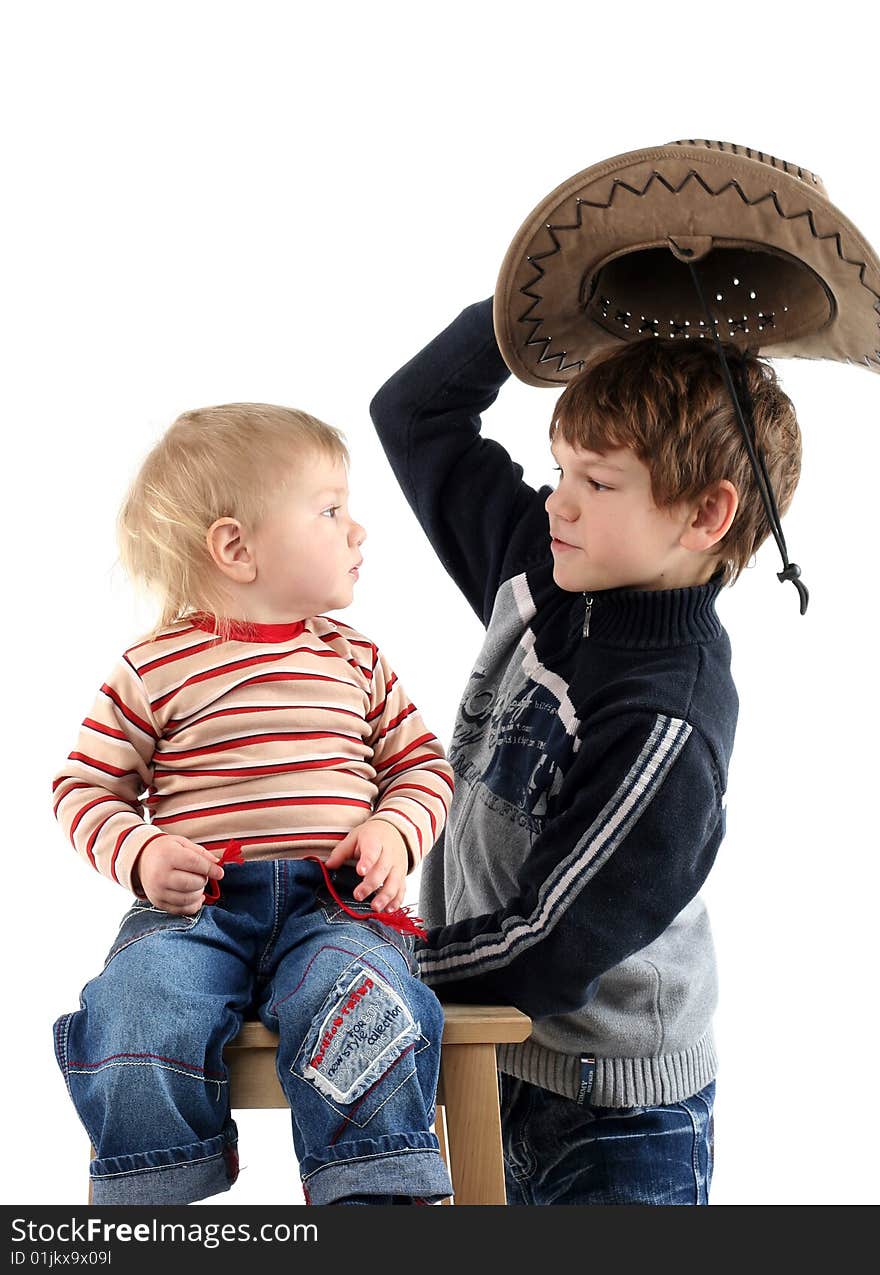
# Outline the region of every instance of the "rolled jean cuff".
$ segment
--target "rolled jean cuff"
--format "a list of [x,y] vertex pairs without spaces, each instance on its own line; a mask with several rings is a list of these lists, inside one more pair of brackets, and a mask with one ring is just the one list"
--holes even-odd
[[379,1195],[418,1196],[430,1201],[453,1195],[452,1185],[435,1136],[430,1133],[418,1133],[402,1137],[389,1136],[352,1142],[330,1149],[320,1164],[313,1155],[301,1164],[302,1181],[308,1202],[313,1205],[326,1205],[350,1195]]
[[174,1148],[93,1160],[90,1167],[92,1203],[96,1205],[186,1204],[229,1190],[238,1175],[237,1128],[231,1120],[224,1132],[210,1139]]

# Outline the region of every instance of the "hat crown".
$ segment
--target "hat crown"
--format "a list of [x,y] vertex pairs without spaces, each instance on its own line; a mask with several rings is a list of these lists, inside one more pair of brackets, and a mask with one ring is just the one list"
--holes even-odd
[[742,156],[765,164],[800,180],[810,187],[817,189],[827,198],[827,191],[821,178],[809,170],[801,166],[766,153],[733,143],[702,139],[684,139],[664,144],[668,146],[691,146],[704,148]]

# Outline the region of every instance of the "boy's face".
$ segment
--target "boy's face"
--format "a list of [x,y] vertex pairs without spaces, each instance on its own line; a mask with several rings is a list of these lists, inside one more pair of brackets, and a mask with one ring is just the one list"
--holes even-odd
[[560,472],[558,486],[544,504],[549,518],[555,582],[566,591],[588,592],[618,587],[631,587],[650,590],[683,587],[709,579],[714,565],[696,558],[678,543],[689,522],[691,509],[683,504],[661,509],[653,501],[649,469],[629,447],[617,448],[600,454],[569,445],[559,434],[550,448]]
[[260,611],[280,617],[303,618],[350,606],[362,556],[360,547],[367,535],[363,527],[353,520],[348,509],[348,480],[343,462],[318,453],[299,460],[259,528],[250,537],[256,563],[256,578],[250,588],[258,590]]

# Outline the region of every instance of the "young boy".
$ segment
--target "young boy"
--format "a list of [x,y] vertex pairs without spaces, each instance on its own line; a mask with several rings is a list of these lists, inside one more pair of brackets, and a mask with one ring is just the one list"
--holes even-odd
[[[421,903],[430,933],[417,953],[424,978],[452,1000],[513,1003],[536,1020],[529,1041],[498,1049],[508,1200],[519,1204],[706,1204],[712,1169],[712,1111],[716,1065],[711,1023],[716,994],[714,957],[706,913],[698,894],[724,835],[724,797],[737,713],[728,639],[715,611],[715,598],[748,561],[770,530],[712,344],[644,340],[624,346],[574,377],[558,400],[550,431],[560,484],[534,491],[500,444],[480,437],[480,418],[509,374],[495,342],[491,300],[472,306],[379,390],[370,411],[403,491],[438,555],[486,627],[486,640],[463,696],[450,752],[457,785],[444,840],[424,866]],[[729,361],[750,388],[756,432],[781,511],[789,503],[799,476],[800,438],[793,410],[769,366],[728,348]]]
[[102,689],[54,788],[56,817],[90,866],[139,896],[124,918],[103,970],[82,992],[81,1008],[55,1023],[55,1052],[76,1109],[93,1143],[92,1198],[96,1204],[181,1204],[229,1189],[238,1165],[223,1049],[250,1010],[280,1036],[277,1070],[292,1111],[293,1137],[307,1203],[429,1203],[452,1193],[432,1125],[443,1016],[436,997],[419,979],[403,900],[406,874],[424,857],[444,825],[451,794],[451,767],[383,655],[367,637],[322,612],[351,605],[366,533],[348,512],[347,450],[339,432],[301,411],[259,404],[235,404],[185,413],[148,455],[119,517],[122,557],[132,577],[159,591],[164,610],[157,630],[128,649]]

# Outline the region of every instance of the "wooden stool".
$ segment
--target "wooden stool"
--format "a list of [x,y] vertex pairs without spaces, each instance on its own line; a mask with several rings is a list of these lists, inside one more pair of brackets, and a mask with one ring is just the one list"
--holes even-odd
[[[531,1019],[511,1007],[445,1004],[435,1131],[455,1190],[455,1204],[506,1204],[495,1050],[496,1043],[525,1041],[531,1030]],[[229,1069],[230,1105],[233,1110],[289,1107],[274,1068],[278,1037],[259,1022],[247,1021],[227,1047],[224,1056]]]
[[[511,1007],[444,1004],[445,1023],[443,1032],[435,1130],[454,1187],[456,1204],[506,1204],[495,1050],[496,1043],[523,1041],[531,1031],[531,1019]],[[225,1056],[230,1076],[230,1104],[233,1109],[288,1107],[275,1070],[276,1035],[257,1022],[245,1022],[238,1036],[227,1047]]]

